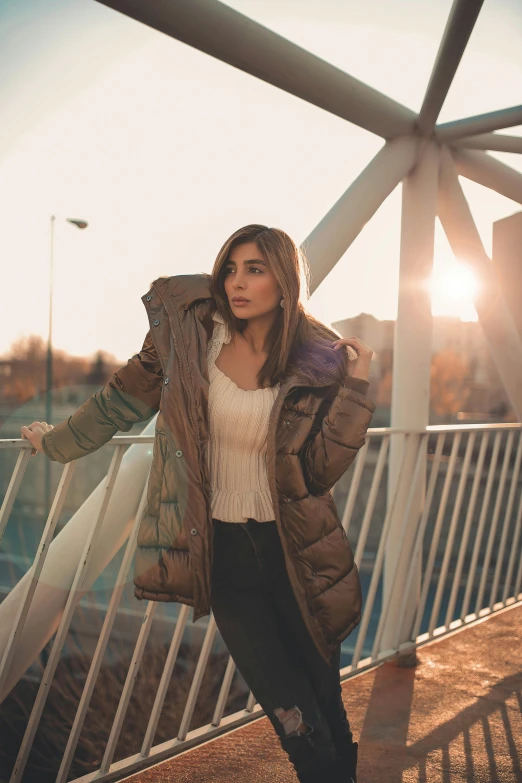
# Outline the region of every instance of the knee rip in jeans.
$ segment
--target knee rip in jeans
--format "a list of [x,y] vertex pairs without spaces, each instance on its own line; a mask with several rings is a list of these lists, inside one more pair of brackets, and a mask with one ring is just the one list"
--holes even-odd
[[274,710],[274,714],[283,726],[285,731],[286,737],[305,736],[310,734],[314,729],[303,722],[301,710],[296,705],[287,711],[280,707],[279,707]]

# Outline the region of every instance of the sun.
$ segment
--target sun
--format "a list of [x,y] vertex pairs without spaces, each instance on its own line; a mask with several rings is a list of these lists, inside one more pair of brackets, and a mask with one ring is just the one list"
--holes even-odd
[[469,265],[459,261],[454,261],[449,264],[434,264],[434,270],[429,285],[432,298],[432,315],[437,316],[450,316],[457,317],[464,321],[477,321],[477,314],[473,302],[474,298],[480,287],[479,282],[474,272]]

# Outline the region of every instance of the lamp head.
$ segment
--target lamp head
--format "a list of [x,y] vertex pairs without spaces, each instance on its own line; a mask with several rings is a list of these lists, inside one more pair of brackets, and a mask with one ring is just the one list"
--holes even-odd
[[80,219],[71,219],[67,218],[67,222],[68,222],[77,226],[78,228],[83,229],[87,227],[88,226],[88,222]]

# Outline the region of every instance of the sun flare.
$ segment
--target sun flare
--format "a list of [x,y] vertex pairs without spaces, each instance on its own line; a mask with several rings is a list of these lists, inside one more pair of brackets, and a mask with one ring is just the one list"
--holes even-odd
[[462,262],[456,262],[442,269],[435,268],[430,281],[430,287],[432,298],[432,314],[436,316],[451,316],[458,317],[464,321],[477,321],[477,316],[473,301],[474,297],[479,289],[479,283],[476,276],[471,268]]

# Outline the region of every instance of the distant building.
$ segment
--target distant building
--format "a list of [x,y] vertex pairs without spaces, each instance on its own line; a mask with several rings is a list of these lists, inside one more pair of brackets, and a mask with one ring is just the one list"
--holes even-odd
[[522,335],[522,309],[519,304],[522,290],[522,211],[514,214],[493,223],[492,246],[492,255],[493,267],[502,287],[504,296],[520,335]]
[[[459,362],[459,369],[466,367],[465,377],[459,381],[462,385],[462,408],[456,416],[447,416],[453,420],[472,419],[475,413],[484,420],[509,418],[511,407],[494,363],[479,322],[463,321],[459,318],[446,316],[433,316],[432,356],[437,357],[439,365],[447,357],[448,364]],[[375,351],[370,377],[371,385],[370,394],[378,406],[385,408],[391,406],[391,379],[393,366],[394,320],[380,320],[369,314],[362,313],[357,316],[331,323],[343,336],[358,336]]]

